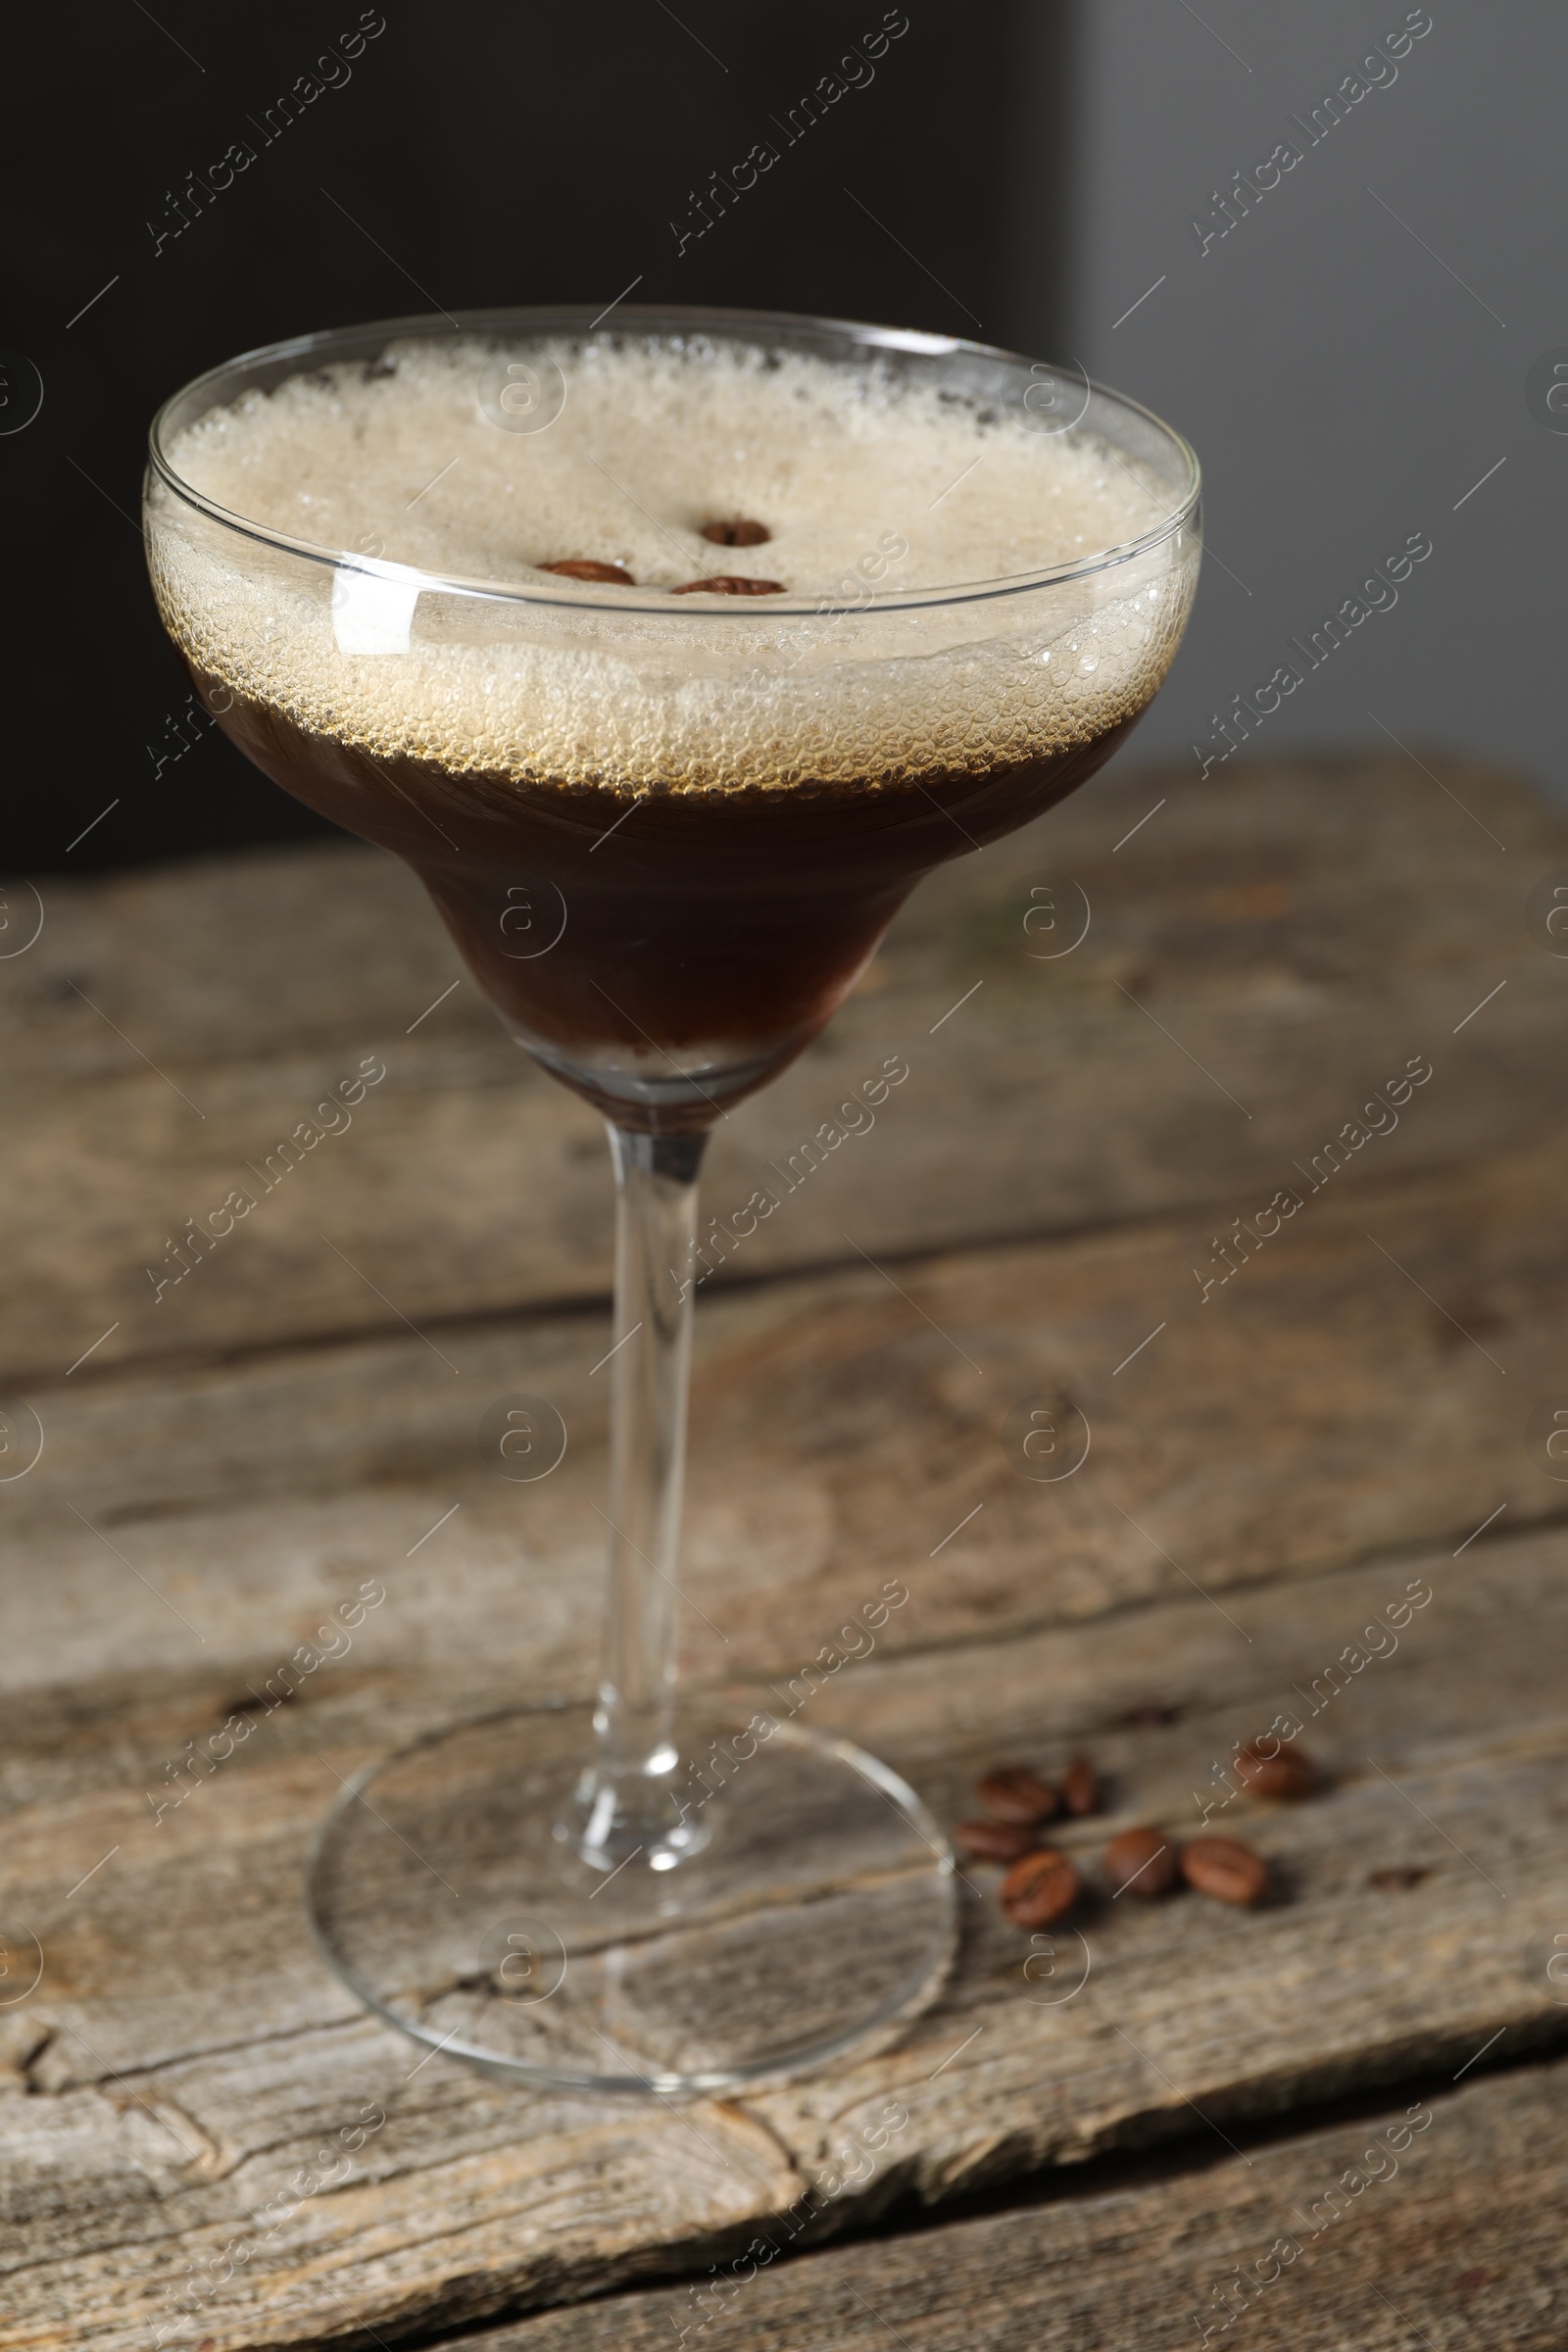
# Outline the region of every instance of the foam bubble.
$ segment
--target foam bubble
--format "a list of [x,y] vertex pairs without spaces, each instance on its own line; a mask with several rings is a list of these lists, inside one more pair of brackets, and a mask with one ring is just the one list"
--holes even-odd
[[[642,789],[730,788],[951,772],[1069,747],[1143,706],[1167,667],[1190,604],[1198,551],[1190,530],[1141,558],[1060,587],[910,611],[886,598],[1041,572],[1139,539],[1163,520],[1168,497],[1143,469],[1085,430],[1049,435],[889,371],[702,338],[630,337],[528,344],[526,367],[564,399],[519,404],[526,431],[498,420],[492,378],[507,357],[493,340],[415,338],[391,344],[378,362],[336,365],[208,412],[170,446],[172,468],[212,503],[248,521],[372,569],[353,579],[331,570],[225,530],[155,486],[148,533],[154,579],[167,623],[197,667],[312,730],[466,773]],[[778,580],[791,599],[862,600],[865,610],[814,615],[768,599],[659,598],[714,571]],[[410,593],[377,564],[536,591],[536,602]],[[573,586],[538,567],[566,558],[620,564],[638,592]],[[715,546],[702,524],[740,516],[765,524],[765,545]]]

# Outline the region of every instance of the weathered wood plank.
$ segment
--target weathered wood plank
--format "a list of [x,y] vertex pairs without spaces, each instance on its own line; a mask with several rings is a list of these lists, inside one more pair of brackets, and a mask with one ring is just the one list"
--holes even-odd
[[[382,2332],[584,2293],[783,2212],[895,2107],[906,2116],[862,2193],[942,2197],[1026,2168],[1232,2129],[1237,2119],[1466,2058],[1500,2034],[1499,2054],[1560,2037],[1568,2024],[1528,1939],[1568,1917],[1560,1820],[1568,1722],[1556,1662],[1568,1625],[1568,1540],[1556,1532],[1334,1573],[1250,1591],[1245,1642],[1198,1596],[1000,1643],[862,1662],[810,1700],[815,1722],[854,1725],[952,1817],[976,1767],[1002,1749],[1058,1762],[1067,1741],[1090,1737],[1111,1780],[1113,1812],[1063,1835],[1086,1854],[1129,1819],[1193,1822],[1213,1770],[1412,1583],[1432,1590],[1390,1654],[1325,1697],[1309,1738],[1335,1780],[1314,1804],[1274,1810],[1241,1797],[1216,1817],[1273,1856],[1288,1899],[1248,1917],[1188,1897],[1168,1907],[1097,1904],[1043,1956],[999,1918],[978,1869],[956,1982],[903,2046],[851,2069],[723,2106],[638,2111],[498,2092],[360,2019],[312,1958],[293,1896],[305,1837],[336,1771],[421,1717],[342,1664],[302,1705],[278,1712],[179,1810],[155,1828],[140,1792],[163,1759],[145,1691],[53,1734],[74,1788],[13,1809],[7,1827],[8,1899],[41,1938],[49,1974],[22,2015],[52,2037],[19,2057],[34,2095],[12,2100],[11,2290],[26,2343],[123,2346],[145,2339],[187,2257],[206,2261],[368,2104],[389,2116],[342,2185],[311,2198],[203,2311],[219,2348],[346,2333],[352,2314]],[[1114,1719],[1152,1691],[1183,1712],[1164,1728],[1116,1729]],[[1401,1891],[1368,1886],[1388,1866],[1428,1874]],[[118,1849],[85,1888],[66,1890],[111,1844]]]
[[[1213,1230],[1173,1222],[900,1266],[897,1285],[870,1267],[717,1295],[699,1308],[686,1578],[688,1662],[700,1676],[798,1662],[891,1576],[912,1593],[887,1630],[893,1648],[1022,1630],[1200,1586],[1209,1592],[1407,1544],[1461,1540],[1501,1508],[1510,1527],[1560,1515],[1568,1492],[1530,1459],[1522,1425],[1560,1377],[1558,1334],[1568,1305],[1568,1226],[1555,1141],[1452,1174],[1380,1178],[1365,1159],[1350,1164],[1206,1301],[1191,1278]],[[363,1657],[420,1682],[438,1706],[512,1682],[519,1697],[590,1687],[604,1483],[606,1320],[561,1315],[251,1359],[221,1371],[74,1381],[38,1397],[46,1450],[32,1473],[0,1489],[0,1535],[19,1579],[1,1683],[85,1682],[129,1664],[184,1678],[202,1706],[266,1671],[364,1576],[384,1575],[391,1599],[364,1633]],[[569,1431],[565,1461],[539,1485],[514,1488],[481,1466],[474,1439],[487,1405],[520,1390],[551,1398]],[[1018,1475],[1017,1407],[1063,1396],[1076,1401],[1094,1433],[1088,1461],[1055,1485]]]
[[[1113,1777],[1110,1820],[1191,1820],[1230,1743],[1258,1732],[1413,1575],[1434,1591],[1391,1660],[1367,1665],[1311,1724],[1335,1786],[1300,1812],[1223,1811],[1277,1857],[1289,1901],[1246,1920],[1203,1906],[1086,1914],[1092,1982],[1054,2004],[979,1888],[951,1992],[903,2048],[826,2082],[673,2116],[500,2092],[368,2024],[318,1966],[297,1912],[298,1865],[336,1770],[478,1705],[588,1689],[603,1465],[602,1311],[515,1312],[603,1291],[609,1198],[592,1119],[514,1057],[465,988],[397,1042],[457,970],[406,876],[353,851],[58,893],[40,945],[0,982],[30,1252],[7,1261],[0,1360],[24,1371],[47,1432],[44,1460],[0,1494],[8,1618],[4,1926],[40,1936],[45,1981],[0,2019],[0,2205],[19,2344],[144,2343],[185,2268],[242,2230],[264,2239],[201,2314],[217,2347],[444,2327],[698,2260],[780,2211],[891,2098],[908,2115],[865,2193],[930,2196],[1201,2129],[1347,2087],[1559,2034],[1565,2017],[1524,1955],[1529,1932],[1568,1918],[1561,1853],[1563,1536],[1498,1537],[1562,1509],[1520,1437],[1529,1406],[1556,1391],[1563,1290],[1561,970],[1523,928],[1525,885],[1565,859],[1562,822],[1481,771],[1440,770],[1507,842],[1507,859],[1416,770],[1301,763],[1191,789],[1118,848],[1161,787],[1114,779],[1027,840],[938,878],[823,1045],[720,1136],[709,1197],[723,1212],[890,1048],[911,1066],[876,1123],[788,1195],[733,1269],[842,1268],[708,1299],[700,1319],[687,1648],[701,1681],[780,1684],[888,1577],[909,1590],[877,1646],[808,1702],[903,1766],[951,1818],[999,1746],[1055,1761],[1089,1736]],[[196,1181],[266,1150],[286,1110],[383,1042],[388,1078],[158,1309],[132,1300],[144,1221],[176,1232]],[[567,1461],[537,1489],[503,1488],[476,1459],[484,1405],[520,1387],[551,1396],[569,1422]],[[366,1577],[387,1589],[352,1648],[273,1714],[248,1693]],[[1029,965],[1019,941],[1040,849],[1089,887],[1097,921],[1072,958]],[[1092,1456],[1059,1486],[1016,1475],[1008,1411],[1040,1399],[1089,1415]],[[1296,1176],[1377,1079],[1427,1054],[1435,1073],[1341,1170]],[[269,2226],[254,2215],[368,2106],[386,2109],[344,2180]],[[159,1824],[169,1766],[241,1706],[255,1736]],[[1289,1182],[1303,1205],[1223,1284],[1212,1241]],[[876,1257],[971,1245],[882,1277],[845,1236]],[[1150,1696],[1181,1710],[1163,1729],[1116,1726]],[[429,1333],[409,1337],[353,1269],[358,1266]],[[1428,1874],[1403,1893],[1366,1886],[1391,1861]],[[1126,991],[1223,1082],[1217,1093]],[[1015,1244],[1068,1223],[1124,1230]]]
[[[846,1229],[876,1255],[1169,1211],[1199,1201],[1259,1206],[1413,1054],[1433,1055],[1439,1078],[1375,1151],[1388,1167],[1432,1165],[1536,1135],[1568,1104],[1558,1035],[1565,968],[1527,935],[1522,901],[1530,880],[1568,863],[1568,825],[1529,793],[1487,770],[1440,760],[1435,770],[1508,847],[1506,857],[1411,762],[1277,762],[1231,778],[1118,770],[1027,833],[939,874],[916,895],[856,997],[798,1067],[719,1129],[707,1197],[726,1221],[761,1183],[784,1198],[734,1261],[741,1271],[844,1260]],[[372,1284],[417,1321],[603,1292],[608,1284],[609,1188],[596,1120],[503,1039],[462,969],[413,878],[370,851],[309,849],[45,889],[46,922],[35,947],[0,966],[0,1031],[11,1111],[0,1213],[29,1244],[0,1266],[0,1365],[11,1384],[54,1377],[99,1341],[92,1364],[396,1325]],[[892,1053],[911,1074],[863,1130],[790,1194],[771,1175]],[[268,1192],[268,1156],[368,1054],[388,1068],[341,1128]],[[1064,874],[1083,884],[1095,912],[1084,945],[1059,961],[1033,959],[1047,934],[1023,932],[1034,885]],[[190,1276],[165,1249],[239,1189],[257,1203]],[[1502,980],[1507,990],[1455,1036],[1456,1024]],[[1126,829],[1163,795],[1167,806],[1128,842]]]
[[1289,2352],[1459,2352],[1478,2343],[1518,2352],[1559,2352],[1568,2288],[1568,2137],[1562,2129],[1568,2067],[1561,2063],[1469,2082],[1463,2088],[1398,2104],[1160,2180],[1130,2179],[968,2222],[778,2261],[765,2230],[755,2252],[738,2252],[691,2286],[667,2286],[547,2314],[467,2339],[474,2352],[661,2352],[671,2345],[745,2347],[745,2352],[882,2352],[895,2338],[919,2352],[983,2341],[991,2352],[1092,2352],[1229,2342]]
[[[384,2324],[397,2329],[494,2312],[508,2280],[526,2275],[547,2299],[628,2276],[649,2246],[675,2245],[788,2204],[799,2185],[786,2159],[755,2122],[728,2110],[616,2112],[612,2102],[538,2100],[435,2074],[412,2078],[413,2047],[365,2025],[255,2047],[228,2070],[222,2102],[185,2067],[99,2080],[92,2089],[5,2101],[7,2345],[143,2345],[155,2341],[287,2345]],[[340,2184],[311,2197],[310,2177]]]
[[[878,2090],[905,2103],[914,2120],[895,2177],[932,2197],[1036,2163],[1066,2162],[1195,2127],[1188,2100],[1218,2124],[1464,2057],[1503,2027],[1509,2047],[1568,2031],[1528,1940],[1554,1922],[1568,1929],[1568,1873],[1557,1829],[1568,1739],[1555,1666],[1529,1661],[1566,1616],[1561,1535],[1503,1544],[1468,1573],[1441,1554],[1250,1592],[1245,1646],[1199,1600],[1006,1645],[1004,1652],[901,1660],[823,1700],[820,1714],[893,1755],[951,1819],[961,1811],[971,1777],[1000,1751],[1060,1759],[1075,1737],[1089,1737],[1113,1778],[1113,1816],[1061,1834],[1063,1846],[1089,1855],[1119,1827],[1152,1820],[1179,1836],[1198,1831],[1235,1747],[1290,1713],[1334,1780],[1330,1793],[1297,1809],[1216,1801],[1206,1826],[1247,1838],[1268,1857],[1288,1899],[1241,1920],[1217,1906],[1102,1904],[1082,1922],[1094,1966],[1083,1991],[1060,2003],[1046,1996],[1077,1984],[1083,1947],[1060,1937],[1055,1978],[1031,1985],[1017,1936],[977,1900],[962,1971],[943,2007],[873,2070]],[[824,2160],[866,2097],[864,2068],[854,2086],[805,2082],[752,2102],[807,2163]],[[1415,1579],[1435,1593],[1387,1665],[1370,1664],[1339,1690],[1324,1672]],[[1153,1696],[1183,1711],[1178,1727],[1121,1732],[1099,1727]],[[1390,1867],[1427,1874],[1410,1887],[1378,1888],[1371,1874]],[[988,2030],[936,2080],[933,2073],[981,2025]],[[971,1886],[988,1891],[1000,1873],[966,1865]]]

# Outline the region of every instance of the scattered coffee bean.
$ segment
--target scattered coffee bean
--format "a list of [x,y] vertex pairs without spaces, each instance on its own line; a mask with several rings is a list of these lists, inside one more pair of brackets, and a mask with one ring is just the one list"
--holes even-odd
[[1036,1842],[1033,1825],[997,1821],[970,1821],[958,1824],[954,1833],[954,1842],[961,1852],[977,1860],[1013,1862],[1034,1848]]
[[541,564],[536,568],[582,581],[603,582],[632,587],[636,585],[634,578],[621,565],[590,560],[570,559]]
[[1099,1779],[1092,1761],[1084,1754],[1073,1756],[1063,1773],[1060,1786],[1061,1801],[1067,1812],[1075,1816],[1089,1816],[1102,1809],[1102,1794]]
[[1320,1774],[1310,1758],[1297,1744],[1282,1744],[1275,1754],[1265,1754],[1259,1746],[1247,1746],[1237,1753],[1234,1769],[1238,1779],[1258,1796],[1295,1802],[1315,1792],[1320,1785]]
[[1128,1892],[1140,1898],[1153,1898],[1169,1891],[1177,1877],[1177,1859],[1174,1847],[1155,1828],[1138,1827],[1122,1833],[1107,1844],[1102,1857],[1104,1870],[1115,1893]]
[[1367,1885],[1383,1890],[1406,1890],[1424,1882],[1431,1874],[1430,1869],[1410,1866],[1396,1866],[1376,1870],[1368,1874]]
[[1180,1870],[1191,1886],[1215,1899],[1237,1905],[1255,1904],[1269,1892],[1270,1879],[1267,1865],[1261,1857],[1241,1842],[1222,1837],[1201,1837],[1188,1841],[1180,1851]]
[[785,592],[783,584],[770,580],[743,577],[736,575],[711,575],[675,587],[670,593],[682,595],[699,592],[720,593],[728,595],[757,596]]
[[709,541],[721,545],[747,547],[766,543],[772,536],[766,525],[744,517],[730,520],[713,520],[702,526],[702,536]]
[[1078,1870],[1064,1854],[1050,1848],[1027,1854],[1010,1868],[1000,1889],[1002,1904],[1015,1925],[1027,1931],[1047,1927],[1071,1909],[1082,1889]]
[[1001,1766],[986,1774],[977,1784],[977,1792],[985,1810],[999,1821],[1031,1825],[1054,1815],[1058,1809],[1057,1792],[1025,1766]]

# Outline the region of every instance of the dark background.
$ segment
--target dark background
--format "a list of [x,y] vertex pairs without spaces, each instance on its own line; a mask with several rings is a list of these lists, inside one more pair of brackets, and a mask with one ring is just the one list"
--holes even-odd
[[[0,436],[15,674],[0,870],[72,872],[329,829],[256,774],[215,730],[173,753],[188,684],[154,613],[136,520],[147,424],[160,402],[191,376],[247,347],[312,329],[448,307],[612,299],[641,272],[635,298],[821,311],[1010,342],[1027,328],[1046,349],[1064,298],[1062,243],[1038,228],[1061,173],[1068,16],[1052,0],[909,0],[910,28],[727,217],[678,256],[673,231],[711,170],[726,171],[789,108],[884,18],[883,0],[621,0],[564,9],[523,0],[385,0],[386,31],[270,146],[253,122],[361,18],[358,3],[210,8],[187,0],[121,4],[13,17],[4,165],[6,242],[16,271],[5,343],[13,416],[27,405],[28,360],[43,378],[43,408],[25,429]],[[155,255],[153,230],[178,221],[170,199],[242,138],[258,159]]]

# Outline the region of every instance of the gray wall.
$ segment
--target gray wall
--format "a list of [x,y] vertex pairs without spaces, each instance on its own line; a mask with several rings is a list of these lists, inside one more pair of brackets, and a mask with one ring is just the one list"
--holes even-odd
[[[1372,612],[1256,732],[1256,745],[1384,742],[1369,711],[1405,742],[1502,757],[1568,797],[1568,751],[1560,724],[1568,444],[1526,407],[1531,363],[1568,342],[1564,131],[1568,103],[1568,9],[1537,0],[1430,0],[1431,29],[1313,146],[1309,112],[1408,18],[1403,0],[1078,0],[1067,70],[1075,102],[1065,219],[1059,157],[1026,154],[1016,253],[1015,331],[1027,346],[1050,328],[1052,270],[1029,260],[1068,252],[1067,349],[1091,373],[1144,400],[1189,435],[1205,466],[1208,555],[1198,610],[1173,676],[1140,733],[1139,750],[1187,754],[1238,692],[1250,695],[1312,630],[1416,531],[1434,547],[1386,611]],[[1189,220],[1213,215],[1212,196],[1290,139],[1302,158],[1203,252]]]

